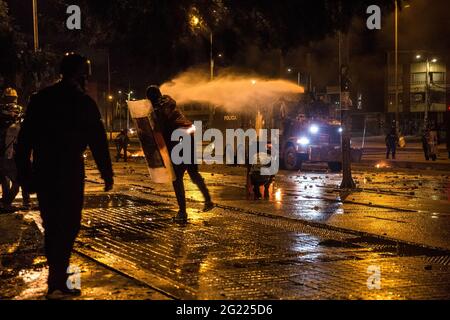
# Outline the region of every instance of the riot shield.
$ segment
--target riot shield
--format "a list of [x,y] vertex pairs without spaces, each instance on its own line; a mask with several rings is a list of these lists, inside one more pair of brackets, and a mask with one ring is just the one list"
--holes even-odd
[[156,183],[169,183],[175,180],[175,174],[171,162],[169,153],[161,132],[159,128],[156,124],[155,114],[150,101],[146,99],[142,100],[136,101],[128,101],[128,106],[132,117],[136,125],[138,135],[145,157],[148,167],[151,179]]

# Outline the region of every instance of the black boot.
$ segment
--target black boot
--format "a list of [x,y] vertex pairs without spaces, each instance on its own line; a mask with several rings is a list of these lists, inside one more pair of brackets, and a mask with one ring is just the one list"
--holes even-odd
[[214,204],[210,199],[209,201],[205,202],[205,203],[204,207],[203,212],[207,212],[212,210],[213,209],[215,205]]
[[81,295],[81,290],[79,289],[70,289],[66,286],[65,286],[61,288],[53,288],[49,289],[47,294],[46,295],[46,299],[51,300],[60,300],[68,298],[77,297]]
[[188,217],[186,212],[179,211],[176,216],[173,217],[173,221],[177,223],[183,223],[181,224],[187,223]]

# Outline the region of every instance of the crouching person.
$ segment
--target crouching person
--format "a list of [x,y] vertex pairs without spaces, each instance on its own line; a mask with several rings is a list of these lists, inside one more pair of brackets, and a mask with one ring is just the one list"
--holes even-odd
[[275,176],[273,175],[263,175],[262,168],[271,168],[271,158],[270,151],[266,153],[261,152],[254,155],[253,162],[250,166],[249,174],[255,200],[259,200],[262,196],[261,191],[261,187],[264,186],[264,199],[270,199],[270,188],[274,180]]

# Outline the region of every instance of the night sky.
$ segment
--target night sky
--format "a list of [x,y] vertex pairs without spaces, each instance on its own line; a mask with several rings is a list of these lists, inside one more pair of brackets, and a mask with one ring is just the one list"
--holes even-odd
[[[243,40],[237,47],[236,40],[231,33],[224,31],[216,36],[214,49],[216,54],[225,52],[223,60],[216,60],[220,73],[220,67],[234,68],[247,73],[255,73],[271,77],[285,76],[295,81],[294,77],[284,74],[282,68],[292,67],[296,71],[304,73],[312,72],[313,84],[319,91],[327,85],[336,85],[338,77],[338,56],[336,32],[332,32],[322,40],[310,42],[285,51],[285,58],[281,67],[277,48],[263,48],[256,43]],[[207,69],[209,54],[208,37],[204,35],[188,39],[189,46],[180,47],[167,60],[149,59],[144,49],[140,53],[139,43],[166,37],[176,37],[177,34],[163,35],[163,29],[151,29],[145,22],[142,26],[146,32],[139,33],[139,37],[130,33],[129,42],[123,41],[109,47],[113,74],[112,80],[113,86],[118,88],[138,85],[143,82],[164,82],[187,68],[197,65]],[[358,90],[366,91],[370,103],[366,106],[371,112],[380,109],[383,104],[384,73],[379,71],[385,66],[385,56],[387,51],[393,50],[393,14],[384,9],[382,19],[382,31],[369,31],[365,26],[366,13],[362,12],[353,18],[350,29],[349,46],[354,83],[358,83]],[[450,52],[450,23],[448,17],[448,0],[412,0],[408,8],[404,8],[400,14],[400,50],[416,50],[423,49]],[[64,1],[55,1],[61,5],[50,5],[45,1],[39,1],[39,8],[42,21],[41,31],[41,41],[44,46],[61,49],[70,42],[70,49],[92,52],[85,41],[76,43],[74,48],[73,33],[66,35],[58,31],[54,21],[61,21],[59,26],[63,27],[65,16]],[[7,0],[16,25],[31,39],[32,31],[31,1],[19,0]],[[105,48],[97,45],[97,70],[104,74],[105,60]],[[164,64],[163,70],[152,72],[148,65],[154,65],[159,63]],[[95,21],[87,21],[90,27],[95,27]],[[45,22],[46,18],[52,20],[52,24]],[[311,15],[320,15],[314,12],[307,12]],[[320,20],[315,27],[320,28]],[[118,23],[124,20],[117,18]],[[141,25],[134,22],[135,27]],[[92,30],[83,30],[88,33]],[[108,35],[108,30],[103,31]]]

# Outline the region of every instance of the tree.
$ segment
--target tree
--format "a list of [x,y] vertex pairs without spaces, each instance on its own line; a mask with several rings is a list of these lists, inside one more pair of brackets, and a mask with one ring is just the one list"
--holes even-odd
[[[145,0],[109,0],[107,5],[101,1],[79,0],[50,0],[40,3],[40,26],[47,31],[41,37],[45,50],[60,52],[85,48],[102,48],[110,51],[112,65],[119,73],[115,78],[127,80],[130,74],[140,82],[163,82],[184,69],[202,61],[208,61],[209,53],[209,37],[206,33],[200,34],[191,28],[190,17],[194,11],[202,21],[206,29],[215,32],[215,47],[224,52],[228,60],[234,65],[239,64],[238,53],[250,44],[265,49],[279,49],[282,57],[290,50],[307,43],[348,27],[353,16],[359,14],[364,16],[366,7],[374,2],[366,0],[345,1],[327,0],[248,0],[244,1],[230,0],[169,0],[165,1]],[[64,28],[67,6],[75,3],[82,8],[82,30],[70,32]],[[379,0],[377,4],[387,7],[392,5],[392,0]],[[337,10],[340,3],[341,11]]]
[[[2,0],[0,0],[0,52],[3,52],[0,56],[0,82],[5,82],[10,82],[16,62],[15,52],[14,36],[14,32],[9,14],[9,10],[7,4]],[[0,83],[1,86],[4,83]]]

